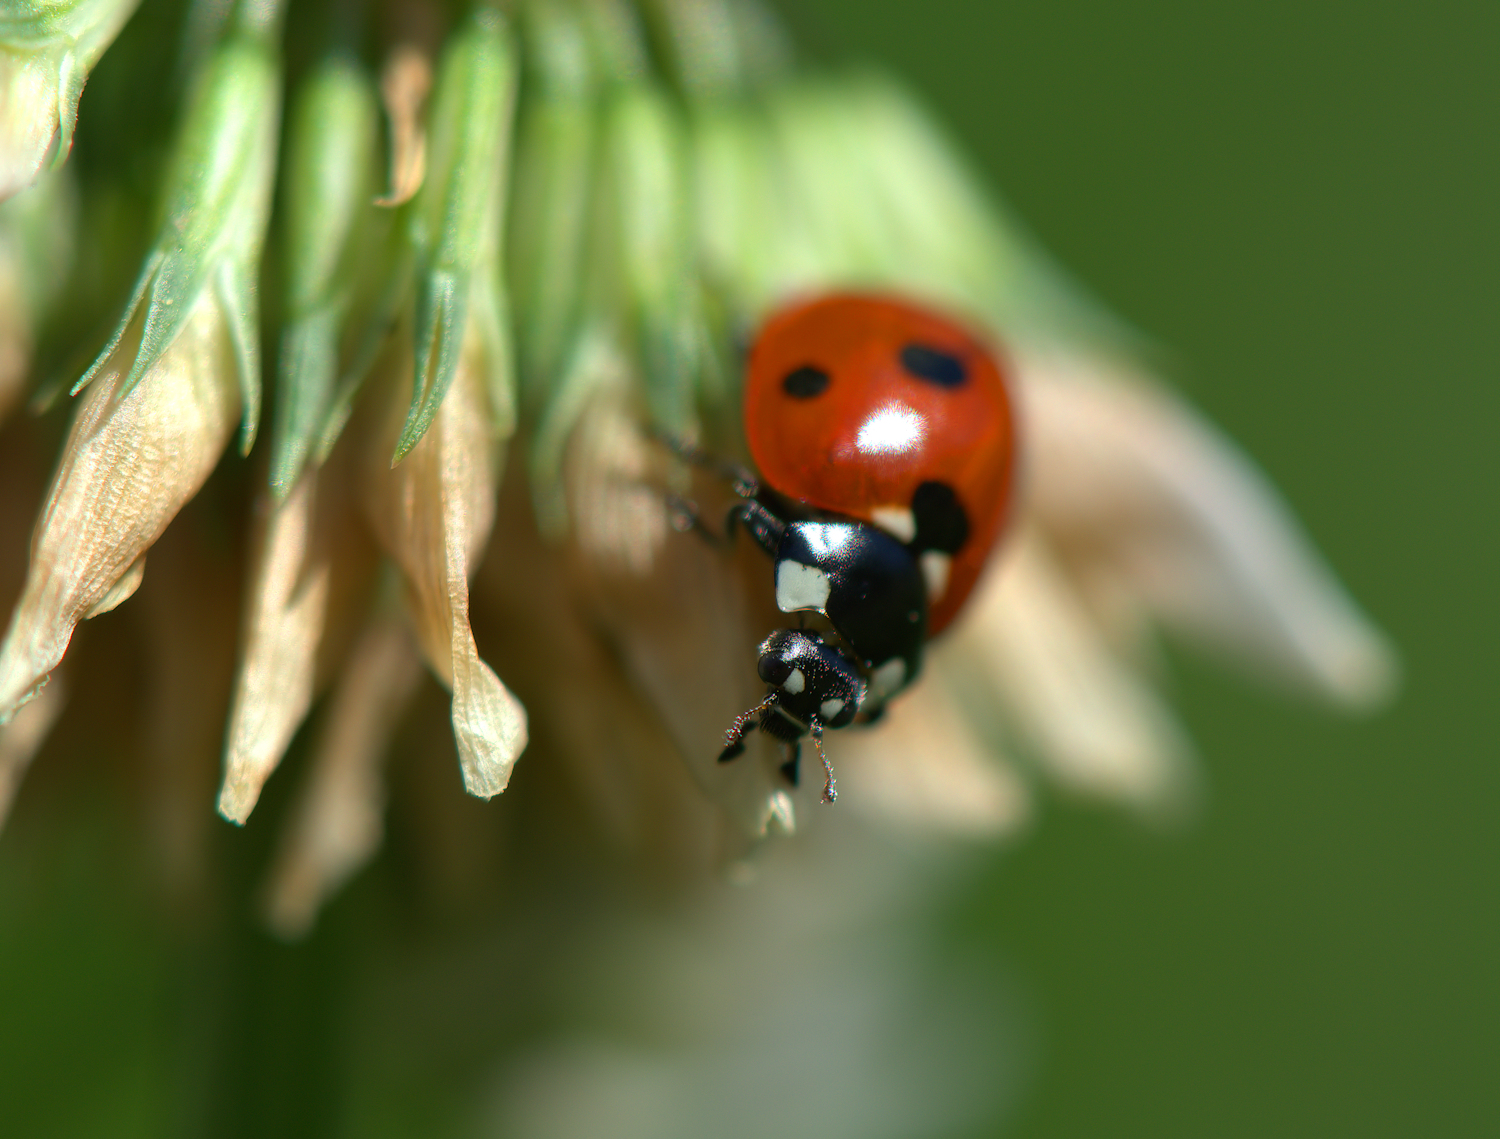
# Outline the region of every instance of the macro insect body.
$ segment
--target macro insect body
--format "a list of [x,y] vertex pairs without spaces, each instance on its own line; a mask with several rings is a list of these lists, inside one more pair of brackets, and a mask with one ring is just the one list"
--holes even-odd
[[823,731],[872,721],[920,672],[924,642],[952,623],[976,583],[1005,518],[1014,474],[1015,422],[1007,381],[995,356],[976,337],[947,318],[902,298],[866,294],[833,294],[783,308],[766,321],[751,347],[745,377],[744,426],[757,475],[739,474],[728,526],[745,530],[772,560],[777,608],[800,617],[801,627],[777,629],[759,645],[758,675],[769,686],[764,701],[734,719],[719,760],[728,762],[743,752],[745,733],[757,727],[783,744],[785,777],[797,783],[800,740],[810,735],[825,769],[824,802],[835,799],[832,769],[823,746]]

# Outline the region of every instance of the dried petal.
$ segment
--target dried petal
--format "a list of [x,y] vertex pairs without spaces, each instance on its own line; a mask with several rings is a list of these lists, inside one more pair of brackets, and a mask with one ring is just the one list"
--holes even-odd
[[78,408],[59,465],[34,532],[27,580],[0,651],[0,723],[9,718],[61,660],[76,624],[100,605],[203,483],[221,455],[240,407],[233,348],[227,323],[212,293],[202,293],[181,333],[136,386],[122,396],[118,390],[139,344],[139,321],[103,366]]
[[315,659],[326,615],[330,574],[327,559],[315,551],[313,537],[316,475],[307,473],[284,503],[271,509],[251,588],[243,655],[237,675],[225,754],[225,773],[217,810],[227,819],[243,825],[255,804],[265,781],[274,770],[310,707],[313,695]]
[[[584,587],[593,593],[599,625],[608,633],[633,683],[656,710],[694,779],[748,836],[763,836],[771,825],[789,831],[794,818],[777,769],[782,759],[773,742],[759,732],[747,738],[748,753],[732,764],[715,762],[732,719],[765,695],[754,669],[753,645],[779,621],[766,590],[759,612],[746,589],[745,572],[758,582],[767,580],[764,555],[742,542],[733,556],[708,546],[698,535],[669,532],[666,505],[655,479],[642,478],[660,452],[644,435],[621,376],[615,375],[589,394],[567,450],[567,484],[577,546],[585,567]],[[743,657],[725,648],[744,645]]]
[[[452,720],[466,788],[477,797],[489,798],[505,789],[513,763],[527,742],[525,710],[479,656],[468,620],[468,578],[490,533],[499,478],[499,454],[492,435],[484,341],[476,320],[469,322],[452,385],[426,432],[398,466],[387,469],[384,462],[375,463],[369,479],[371,512],[383,546],[405,573],[410,611],[419,643],[430,668],[453,693]],[[398,421],[387,436],[393,440],[401,429]]]
[[924,681],[890,705],[876,729],[845,732],[828,742],[844,792],[839,801],[859,813],[912,830],[970,837],[994,837],[1011,833],[1022,827],[1030,812],[1029,794],[1022,779],[994,748],[986,746],[976,735],[968,717],[949,690],[942,666],[954,655],[937,649],[930,652]]
[[956,646],[983,676],[1056,779],[1070,788],[1156,810],[1176,806],[1185,790],[1187,744],[1173,719],[1129,663],[1115,656],[1035,532],[1016,533],[998,565],[993,565],[970,600],[967,618],[952,630]]
[[371,625],[357,643],[335,693],[312,762],[309,778],[281,843],[267,893],[266,915],[272,930],[288,940],[305,935],[321,907],[377,850],[382,839],[385,789],[381,768],[391,732],[419,679],[419,663],[409,635],[400,622],[382,618]]
[[389,122],[390,186],[388,193],[374,200],[376,205],[386,207],[400,206],[413,198],[421,187],[426,173],[426,138],[421,114],[432,85],[432,66],[427,54],[413,44],[401,44],[394,49],[382,70],[380,87],[382,99]]
[[1039,523],[1070,563],[1111,579],[1150,615],[1215,648],[1334,700],[1357,707],[1379,701],[1395,685],[1396,661],[1388,643],[1355,606],[1311,547],[1273,489],[1227,439],[1169,394],[1105,362],[1076,356],[1056,355],[1024,359],[1024,402],[1031,430],[1035,512]]

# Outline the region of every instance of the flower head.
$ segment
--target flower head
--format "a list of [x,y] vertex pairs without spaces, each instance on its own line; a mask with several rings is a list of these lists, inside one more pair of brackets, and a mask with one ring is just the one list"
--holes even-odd
[[[528,0],[509,19],[481,5],[446,40],[403,33],[383,47],[381,83],[346,34],[293,79],[275,268],[260,265],[275,183],[281,78],[276,7],[243,0],[202,62],[162,186],[165,210],[115,334],[73,390],[83,394],[33,538],[30,569],[0,654],[0,718],[14,714],[60,664],[77,623],[124,602],[140,583],[148,550],[216,466],[238,420],[243,450],[254,444],[260,399],[259,280],[275,299],[280,341],[269,461],[255,491],[243,628],[228,717],[219,813],[243,824],[306,719],[315,719],[312,767],[271,873],[269,915],[280,931],[297,934],[380,841],[384,755],[426,668],[445,690],[463,787],[485,800],[505,789],[525,748],[562,762],[588,815],[621,849],[692,875],[747,862],[766,837],[803,828],[816,790],[789,786],[777,748],[761,740],[745,762],[716,763],[723,728],[761,689],[747,656],[777,619],[760,553],[722,550],[673,527],[674,503],[724,492],[660,442],[665,435],[730,460],[744,459],[738,349],[770,311],[808,292],[853,288],[901,293],[955,314],[1003,346],[1015,373],[1025,435],[1023,496],[963,619],[929,647],[925,678],[875,726],[829,741],[846,790],[838,808],[923,832],[1000,835],[1022,824],[1038,778],[1161,815],[1191,797],[1189,743],[1152,681],[1151,643],[1158,630],[1181,634],[1350,706],[1377,699],[1394,676],[1390,650],[1342,593],[1253,466],[1143,368],[1135,337],[1073,290],[988,196],[917,102],[883,75],[806,71],[764,11],[734,0],[627,5]],[[4,755],[27,755],[55,709],[6,730]],[[14,285],[41,306],[48,291],[19,268]],[[378,137],[382,103],[391,136],[383,172]]]

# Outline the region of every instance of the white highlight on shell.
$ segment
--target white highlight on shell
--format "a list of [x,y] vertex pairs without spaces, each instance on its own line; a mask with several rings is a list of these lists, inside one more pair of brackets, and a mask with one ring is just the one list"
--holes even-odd
[[782,686],[785,691],[792,695],[800,694],[805,689],[805,678],[800,669],[794,668],[785,681]]
[[910,450],[922,441],[926,430],[925,420],[916,410],[901,404],[888,404],[871,416],[860,428],[856,437],[856,447],[862,454],[893,454]]
[[776,568],[776,600],[779,610],[787,613],[808,609],[821,610],[826,606],[831,588],[827,575],[816,567],[790,561],[783,561]]
[[925,551],[918,559],[926,587],[927,597],[929,604],[939,601],[947,591],[951,568],[951,555],[938,551]]
[[820,705],[819,714],[825,720],[830,721],[837,717],[845,707],[845,700],[836,697],[825,701]]
[[873,508],[869,513],[873,522],[903,543],[910,543],[916,535],[916,523],[913,513],[909,508],[891,505]]
[[907,670],[905,660],[896,656],[873,671],[871,675],[871,686],[877,698],[885,698],[900,690],[906,679]]

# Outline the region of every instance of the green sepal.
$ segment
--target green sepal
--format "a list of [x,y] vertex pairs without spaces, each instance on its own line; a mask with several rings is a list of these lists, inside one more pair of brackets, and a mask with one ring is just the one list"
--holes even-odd
[[[345,407],[324,444],[348,321],[357,298],[366,299],[370,290],[361,283],[377,267],[368,251],[385,220],[373,207],[378,110],[372,86],[356,64],[338,53],[323,60],[300,88],[292,114],[283,186],[285,271],[287,315],[281,343],[269,479],[275,500],[282,501],[294,487],[306,462],[321,463],[348,417]],[[361,378],[375,354],[360,350],[354,363]],[[382,338],[389,320],[378,321]]]
[[151,284],[163,256],[158,250],[149,254],[135,285],[122,318],[111,337],[94,361],[69,391],[70,396],[77,396],[95,377],[102,367],[114,353],[125,335]]
[[574,343],[572,354],[560,375],[544,413],[535,428],[528,458],[528,471],[535,517],[541,535],[553,541],[566,535],[569,518],[563,471],[569,438],[596,391],[613,383],[627,383],[627,365],[614,340],[598,325],[584,329]]
[[469,281],[458,277],[450,271],[432,270],[418,280],[415,319],[415,349],[416,365],[413,400],[392,460],[393,466],[400,462],[420,440],[432,422],[453,379],[460,359],[468,304]]
[[470,319],[476,321],[486,363],[485,385],[489,399],[492,432],[497,439],[509,438],[515,430],[517,415],[515,361],[509,307],[503,285],[495,275],[481,270],[473,283]]
[[412,403],[392,460],[398,464],[425,434],[449,388],[461,355],[471,282],[484,253],[495,248],[500,193],[516,87],[515,49],[500,14],[487,9],[478,12],[447,48],[440,67],[430,121],[428,173],[413,212],[413,242],[419,252],[415,321],[415,353]]
[[597,78],[588,41],[577,12],[568,6],[539,1],[524,8],[523,69],[527,82],[518,119],[511,208],[507,230],[506,268],[517,329],[518,382],[522,407],[529,416],[539,415],[551,389],[560,381],[571,339],[576,336],[584,287],[584,268],[598,168]]
[[258,427],[261,402],[261,364],[258,299],[249,267],[235,260],[226,260],[219,265],[215,285],[224,312],[236,358],[242,406],[242,420],[240,438],[241,453],[247,456],[253,445]]
[[[74,395],[85,387],[119,346],[143,303],[145,310],[140,342],[118,394],[123,397],[160,359],[182,330],[204,289],[213,283],[221,302],[232,295],[236,307],[224,311],[242,370],[257,354],[243,346],[258,342],[251,266],[257,265],[268,215],[278,110],[279,74],[270,49],[258,42],[230,37],[210,57],[192,97],[169,174],[166,218],[118,327],[100,356],[73,388]],[[246,399],[242,439],[253,439],[259,396],[257,375],[252,399]],[[227,277],[218,275],[224,264],[232,265]]]
[[269,484],[277,501],[283,501],[299,480],[314,440],[322,427],[338,367],[339,311],[331,306],[312,310],[289,323],[282,336]]
[[617,280],[642,368],[649,415],[656,426],[679,436],[691,437],[695,429],[695,385],[700,361],[696,331],[698,290],[693,241],[693,206],[689,187],[684,126],[674,105],[662,90],[646,83],[621,89],[608,116],[612,238],[615,251]]

